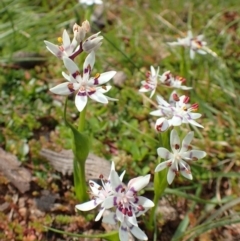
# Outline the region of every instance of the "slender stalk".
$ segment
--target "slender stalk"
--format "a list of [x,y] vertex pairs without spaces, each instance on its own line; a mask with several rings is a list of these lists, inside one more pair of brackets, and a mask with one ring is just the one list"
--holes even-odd
[[85,128],[85,118],[86,114],[87,104],[84,109],[83,108],[82,112],[80,112],[79,120],[78,125],[78,130],[79,132],[83,132]]
[[164,191],[168,185],[167,180],[167,169],[164,170],[160,172],[154,174],[154,197],[153,201],[155,205],[151,210],[150,215],[150,220],[148,224],[147,223],[147,228],[149,231],[153,231],[156,221],[156,212],[158,205],[159,200],[162,195],[163,195]]
[[77,199],[81,202],[85,202],[89,200],[88,194],[87,193],[87,189],[85,177],[85,162],[83,163],[78,161],[76,157],[74,157],[74,168],[73,172],[74,176],[74,186]]
[[182,58],[180,64],[180,72],[182,77],[187,78],[188,78],[187,63],[186,64],[185,52],[185,48],[183,47],[181,47],[181,56]]
[[[75,192],[78,200],[79,200],[82,202],[84,202],[88,200],[89,198],[87,193],[87,189],[85,177],[85,161],[87,160],[79,160],[76,154],[74,156],[74,180]],[[85,120],[87,105],[80,114],[79,119],[78,125],[78,129],[79,133],[82,133],[84,131],[85,127]],[[78,150],[75,150],[74,153],[77,153]]]
[[85,122],[86,106],[85,108],[80,114],[78,130],[71,124],[68,121],[66,117],[67,101],[67,97],[66,100],[64,108],[64,119],[66,124],[72,131],[72,147],[74,155],[73,164],[73,169],[74,187],[77,199],[81,202],[84,202],[88,200],[87,188],[86,184],[85,175],[85,163],[88,153],[89,149],[88,142],[88,138],[84,136],[83,131],[85,126]]
[[[154,201],[154,206],[151,210],[150,216],[150,220],[147,224],[147,229],[150,231],[154,231],[155,240],[157,236],[156,231],[157,233],[156,226],[156,212],[158,205],[159,200],[160,198],[163,194],[165,190],[168,185],[167,180],[167,169],[165,169],[161,171],[154,174],[154,196],[153,203]],[[161,146],[165,146],[163,147],[167,148],[169,144],[169,131],[165,131],[167,132],[162,133],[159,136],[160,147]]]
[[73,60],[76,58],[74,57],[76,57],[83,52],[82,43],[83,42],[80,42],[80,46],[78,50],[72,54],[69,58]]

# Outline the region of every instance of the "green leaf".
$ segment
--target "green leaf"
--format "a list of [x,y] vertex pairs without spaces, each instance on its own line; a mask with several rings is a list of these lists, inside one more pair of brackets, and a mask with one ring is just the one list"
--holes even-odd
[[64,115],[64,119],[67,126],[72,130],[73,136],[73,141],[72,146],[74,157],[73,169],[74,179],[74,184],[76,195],[78,200],[82,202],[85,202],[89,200],[87,192],[85,176],[85,163],[89,153],[90,145],[89,137],[85,134],[83,132],[79,132],[72,124],[68,122],[66,117],[66,113],[67,99],[65,103]]

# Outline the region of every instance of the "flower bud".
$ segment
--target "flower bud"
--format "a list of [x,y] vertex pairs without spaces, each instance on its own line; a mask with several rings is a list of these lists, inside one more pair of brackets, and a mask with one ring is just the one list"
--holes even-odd
[[169,123],[168,123],[167,119],[163,118],[165,117],[160,117],[162,118],[157,119],[155,126],[155,130],[158,132],[162,132],[166,131],[169,127]]
[[98,33],[94,34],[88,38],[83,42],[83,46],[82,47],[85,52],[90,53],[91,51],[95,51],[102,43],[102,41],[103,37],[101,36],[97,36],[101,33],[99,31]]
[[80,25],[79,27],[79,25],[75,23],[73,27],[73,31],[75,40],[79,43],[83,41],[85,37],[86,33],[90,31],[90,25],[88,21],[87,20],[83,22],[81,27]]

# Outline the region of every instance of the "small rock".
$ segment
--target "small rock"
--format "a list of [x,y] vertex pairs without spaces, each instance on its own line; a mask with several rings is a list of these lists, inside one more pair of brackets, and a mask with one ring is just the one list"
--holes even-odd
[[127,78],[127,75],[122,71],[118,71],[113,78],[113,81],[114,85],[119,86],[117,87],[122,87]]

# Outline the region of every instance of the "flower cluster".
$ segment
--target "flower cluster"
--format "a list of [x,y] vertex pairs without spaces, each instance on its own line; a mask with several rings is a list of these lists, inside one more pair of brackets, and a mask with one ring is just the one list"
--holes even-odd
[[164,72],[162,75],[159,75],[159,67],[156,71],[153,66],[151,66],[150,71],[149,70],[146,74],[146,80],[141,81],[142,86],[141,87],[139,90],[139,92],[147,92],[151,91],[150,98],[154,95],[155,92],[158,85],[158,84],[166,86],[173,88],[177,88],[185,90],[193,89],[190,87],[189,87],[182,85],[186,80],[185,78],[179,76],[175,76],[169,71]]
[[[171,94],[168,103],[162,96],[158,95],[157,96],[158,109],[150,112],[151,115],[159,117],[156,121],[155,126],[155,130],[158,132],[163,132],[171,128],[178,127],[184,124],[190,124],[197,127],[203,128],[204,127],[195,120],[200,119],[201,114],[196,112],[199,106],[198,103],[190,104],[190,98],[186,95],[178,95],[175,90]],[[167,161],[162,162],[156,167],[155,172],[158,172],[169,166],[167,177],[168,184],[171,184],[176,175],[180,173],[185,177],[192,180],[192,176],[188,162],[200,159],[207,155],[204,151],[190,149],[190,143],[193,138],[194,132],[189,132],[183,140],[182,146],[180,148],[180,140],[176,130],[172,129],[170,136],[170,141],[172,153],[163,147],[158,148],[157,151],[159,157],[163,158]],[[177,89],[185,90],[189,90],[193,88],[183,85],[186,80],[185,78],[178,76],[174,76],[169,70],[160,75],[159,72],[159,68],[155,69],[152,65],[146,75],[146,80],[141,81],[141,86],[138,92],[151,92],[150,98],[154,95],[159,85],[165,86]],[[192,32],[188,30],[188,35],[184,38],[178,39],[177,42],[168,43],[169,45],[174,46],[178,45],[179,46],[188,47],[190,50],[190,58],[193,59],[196,52],[200,54],[205,54],[209,53],[216,57],[217,55],[206,46],[208,44],[203,39],[203,34],[193,38]]]
[[179,97],[176,92],[173,92],[170,97],[170,99],[169,103],[162,98],[161,96],[157,96],[158,108],[158,110],[152,111],[150,114],[154,116],[158,116],[161,118],[158,118],[155,125],[155,129],[159,132],[161,132],[166,131],[169,127],[174,126],[179,126],[184,123],[188,123],[195,126],[203,128],[204,127],[195,121],[195,120],[201,117],[201,113],[193,113],[198,110],[198,105],[197,103],[191,104],[189,104],[190,99],[187,95],[183,95]]
[[145,233],[138,227],[137,218],[143,214],[149,209],[154,206],[154,203],[150,200],[142,196],[138,196],[137,192],[146,187],[150,180],[150,175],[142,176],[133,179],[129,181],[128,185],[125,185],[122,181],[124,173],[119,176],[115,170],[113,162],[111,170],[109,177],[105,180],[102,175],[100,177],[102,184],[101,186],[95,182],[91,181],[89,183],[91,190],[92,200],[88,202],[82,204],[76,205],[77,210],[86,211],[91,210],[100,205],[100,211],[94,220],[97,221],[102,217],[103,213],[106,209],[114,209],[115,211],[103,217],[103,222],[111,224],[116,224],[120,221],[119,233],[119,237],[121,241],[129,241],[129,231],[137,238],[142,240],[146,240],[148,239]]
[[208,53],[212,54],[215,58],[217,56],[216,53],[211,50],[207,47],[207,43],[204,41],[203,40],[204,36],[203,35],[199,35],[195,37],[193,37],[193,35],[191,31],[189,30],[186,37],[177,39],[177,42],[169,42],[167,43],[171,46],[181,46],[186,47],[190,49],[190,58],[193,59],[194,59],[195,55],[196,52],[200,54],[204,55]]
[[[59,46],[48,41],[44,41],[48,50],[62,61],[68,73],[61,72],[66,81],[50,89],[54,94],[65,95],[76,93],[75,98],[75,105],[80,113],[85,109],[89,98],[103,104],[107,104],[109,100],[116,100],[105,95],[112,87],[106,84],[114,77],[117,71],[110,71],[103,73],[97,73],[92,76],[92,73],[95,62],[95,51],[101,46],[103,37],[98,33],[94,34],[87,38],[85,37],[90,31],[90,25],[88,21],[84,21],[81,26],[74,24],[73,29],[73,39],[71,40],[66,30],[63,31],[62,37],[58,38]],[[106,179],[100,174],[101,185],[93,181],[89,181],[91,200],[87,202],[76,205],[76,209],[83,211],[88,211],[100,206],[100,210],[94,221],[97,221],[103,217],[103,222],[111,224],[116,224],[120,223],[119,232],[120,241],[128,241],[130,233],[138,239],[143,240],[148,240],[147,236],[138,226],[137,218],[154,206],[153,202],[147,198],[137,195],[139,191],[148,185],[150,178],[150,174],[131,179],[126,186],[123,182],[124,172],[119,176],[115,169],[113,161],[108,179]],[[158,109],[151,112],[151,115],[159,117],[156,121],[155,128],[157,132],[163,132],[172,127],[170,138],[171,152],[162,146],[157,149],[157,154],[165,160],[156,166],[155,172],[158,172],[168,167],[167,181],[170,185],[176,176],[180,173],[188,179],[192,179],[191,171],[188,162],[192,162],[200,159],[206,157],[206,152],[193,149],[190,145],[194,135],[193,131],[189,132],[183,140],[181,145],[179,136],[174,127],[184,124],[190,124],[197,127],[204,128],[196,120],[200,118],[201,114],[196,112],[198,109],[198,103],[190,104],[190,98],[186,95],[178,95],[175,90],[171,94],[168,102],[161,96],[157,94]],[[156,70],[152,65],[146,75],[146,79],[141,82],[141,87],[138,92],[150,92],[150,99],[154,95],[159,85],[182,90],[189,90],[193,88],[183,85],[187,79],[182,77],[173,75],[169,70],[159,75],[159,66]],[[202,34],[194,38],[189,30],[188,36],[168,45],[178,45],[190,48],[190,57],[194,58],[196,52],[201,54],[212,53],[207,47]],[[82,70],[79,69],[73,59],[83,52],[88,54],[84,61]],[[80,4],[90,5],[95,4],[102,4],[102,0],[79,0]],[[85,162],[79,162],[82,169],[75,171],[84,170]],[[103,215],[106,209],[112,211],[107,215]],[[150,224],[153,225],[153,218],[152,211],[151,216]],[[83,183],[83,188],[86,188],[84,180]],[[155,196],[157,191],[155,185]],[[161,192],[165,191],[163,186]]]
[[102,43],[103,36],[99,36],[100,32],[97,33],[92,35],[86,39],[85,40],[86,32],[87,34],[90,30],[90,25],[88,21],[87,20],[82,23],[82,26],[80,26],[75,23],[73,27],[74,38],[71,41],[69,36],[66,30],[63,31],[63,36],[58,38],[59,45],[56,45],[50,42],[45,40],[44,43],[45,43],[48,50],[57,57],[61,59],[64,57],[68,57],[72,59],[73,59],[79,54],[84,51],[88,53],[92,52],[90,51],[95,51]]
[[[75,105],[80,113],[85,107],[88,101],[88,97],[94,100],[103,104],[107,104],[109,100],[117,100],[104,95],[107,92],[111,89],[111,85],[105,85],[116,73],[116,71],[111,71],[103,73],[102,74],[98,73],[93,77],[90,76],[95,62],[95,52],[101,44],[103,37],[99,36],[100,32],[91,36],[85,40],[86,33],[90,31],[90,26],[88,21],[84,21],[81,26],[74,24],[73,28],[73,32],[74,36],[72,42],[66,30],[63,31],[63,37],[58,39],[62,44],[59,46],[51,43],[47,41],[44,41],[48,50],[56,56],[61,59],[62,59],[65,66],[69,73],[69,75],[64,72],[62,72],[63,77],[68,81],[63,83],[62,83],[50,89],[54,94],[65,95],[69,95],[76,92]],[[89,53],[84,62],[82,73],[78,67],[73,60],[78,55],[84,51]]]

